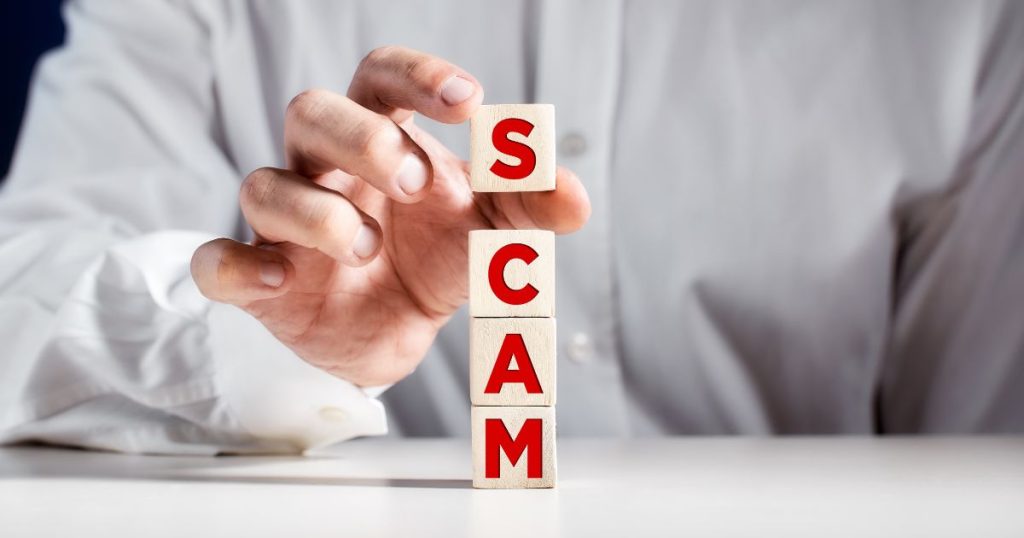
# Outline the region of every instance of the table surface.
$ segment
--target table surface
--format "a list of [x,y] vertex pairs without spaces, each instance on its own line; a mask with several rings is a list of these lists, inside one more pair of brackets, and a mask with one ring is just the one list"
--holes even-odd
[[693,534],[703,536],[1024,536],[1024,437],[940,438],[883,438],[851,437],[741,438],[737,437],[630,440],[559,440],[559,484],[555,490],[472,490],[468,440],[358,440],[307,457],[181,457],[139,456],[31,447],[0,448],[0,536],[304,536],[632,536]]

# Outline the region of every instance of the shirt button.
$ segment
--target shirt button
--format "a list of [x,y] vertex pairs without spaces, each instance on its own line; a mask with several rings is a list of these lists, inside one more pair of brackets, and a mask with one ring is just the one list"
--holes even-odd
[[577,132],[565,134],[559,142],[558,151],[565,157],[577,157],[585,153],[587,144],[585,137]]
[[570,360],[580,363],[589,361],[593,356],[594,352],[594,348],[592,340],[587,333],[579,332],[572,335],[567,347],[567,354]]
[[320,409],[318,413],[319,417],[324,421],[337,423],[345,420],[348,416],[345,411],[337,407],[328,406]]

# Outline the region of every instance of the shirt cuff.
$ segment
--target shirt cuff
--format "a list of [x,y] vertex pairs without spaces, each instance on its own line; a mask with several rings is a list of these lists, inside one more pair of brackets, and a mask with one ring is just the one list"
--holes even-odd
[[209,336],[218,385],[230,413],[249,434],[259,438],[285,441],[299,450],[315,449],[356,437],[387,434],[387,425],[383,405],[375,398],[388,387],[361,388],[308,364],[273,336],[259,321],[236,307],[213,302],[208,313]]

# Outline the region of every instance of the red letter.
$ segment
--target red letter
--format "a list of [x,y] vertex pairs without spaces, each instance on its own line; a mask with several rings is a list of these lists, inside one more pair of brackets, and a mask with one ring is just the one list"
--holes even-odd
[[542,418],[530,418],[525,420],[517,437],[513,440],[501,419],[485,419],[485,478],[500,478],[500,451],[504,451],[513,466],[517,464],[524,450],[529,449],[527,456],[527,478],[542,478]]
[[524,244],[514,243],[503,246],[495,253],[490,263],[488,274],[490,286],[494,294],[503,302],[513,305],[521,305],[527,303],[536,297],[539,292],[534,286],[527,284],[522,288],[514,290],[508,287],[504,279],[504,270],[507,264],[513,259],[519,259],[528,264],[532,263],[539,255],[535,250]]
[[517,180],[525,178],[534,171],[536,163],[536,156],[533,150],[528,145],[508,139],[509,133],[514,132],[528,137],[534,128],[533,124],[525,120],[517,118],[508,118],[498,122],[492,132],[492,143],[497,150],[507,155],[518,158],[521,162],[516,166],[509,165],[497,159],[490,168],[491,172],[503,178],[511,180]]
[[[506,334],[498,354],[497,360],[492,371],[484,392],[490,394],[499,393],[505,383],[523,383],[527,393],[534,394],[543,392],[523,338],[521,334]],[[514,356],[518,366],[518,370],[510,370],[511,361]]]

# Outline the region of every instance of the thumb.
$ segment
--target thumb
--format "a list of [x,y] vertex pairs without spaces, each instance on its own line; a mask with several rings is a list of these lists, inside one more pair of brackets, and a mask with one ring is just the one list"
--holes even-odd
[[221,237],[201,245],[194,253],[191,262],[191,274],[201,293],[212,300],[244,307],[253,301],[278,297],[287,291],[294,276],[294,268],[287,258],[277,253]]

